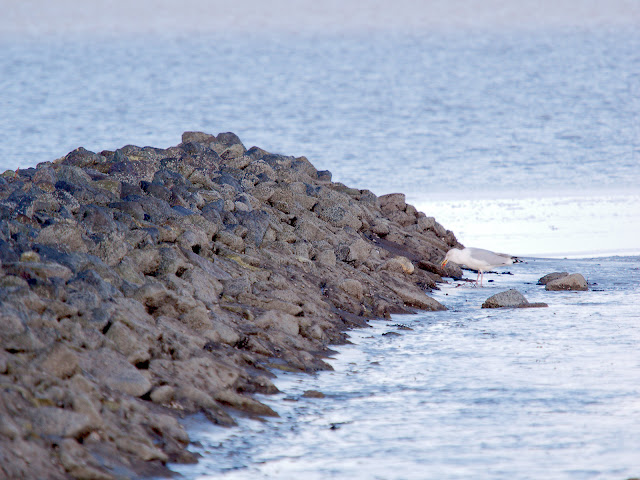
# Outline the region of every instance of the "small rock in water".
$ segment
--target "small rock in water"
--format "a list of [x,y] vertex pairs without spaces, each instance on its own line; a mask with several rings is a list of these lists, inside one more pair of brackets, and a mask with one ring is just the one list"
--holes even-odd
[[303,394],[302,396],[306,398],[325,398],[325,396],[322,392],[315,390],[306,390]]
[[514,289],[512,289],[496,294],[490,297],[482,304],[482,308],[520,308],[543,307],[547,307],[548,305],[544,303],[530,303],[521,293]]
[[554,272],[549,274],[548,274],[540,278],[537,283],[539,285],[546,285],[550,282],[557,279],[565,277],[569,275],[568,272]]
[[587,283],[583,275],[577,273],[565,276],[551,281],[546,284],[545,290],[552,291],[584,291],[588,290]]

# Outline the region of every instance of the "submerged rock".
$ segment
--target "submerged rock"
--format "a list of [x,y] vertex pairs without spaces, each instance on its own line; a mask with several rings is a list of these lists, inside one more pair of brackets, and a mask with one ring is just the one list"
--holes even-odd
[[496,294],[490,297],[482,304],[482,308],[521,308],[544,307],[548,307],[548,305],[544,303],[530,303],[521,293],[514,289],[512,289]]
[[402,193],[376,197],[373,193],[331,181],[331,172],[318,172],[306,158],[272,154],[254,146],[247,150],[235,134],[184,133],[181,144],[167,149],[131,146],[95,154],[80,147],[59,160],[0,176],[0,461],[0,478],[119,478],[165,475],[167,461],[193,461],[185,449],[189,439],[172,417],[200,411],[215,424],[232,425],[234,409],[254,415],[278,415],[252,397],[252,393],[275,393],[269,368],[309,372],[330,367],[323,361],[331,344],[345,342],[344,330],[396,312],[446,309],[427,294],[440,280],[437,265],[449,248],[460,246],[452,233],[410,205]]

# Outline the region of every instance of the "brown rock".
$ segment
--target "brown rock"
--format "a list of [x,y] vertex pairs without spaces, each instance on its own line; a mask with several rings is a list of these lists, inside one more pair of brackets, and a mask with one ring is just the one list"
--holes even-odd
[[405,194],[399,193],[394,193],[390,194],[379,196],[380,207],[384,213],[389,213],[393,211],[404,211],[406,208],[406,199]]
[[362,301],[364,294],[364,289],[362,285],[358,280],[352,279],[347,279],[338,284],[339,288],[352,297],[358,301]]
[[580,274],[576,273],[559,278],[551,281],[546,284],[545,290],[552,291],[572,290],[573,291],[587,291],[588,287],[587,283],[584,277]]
[[77,355],[66,346],[63,344],[55,344],[50,350],[43,354],[39,362],[39,367],[50,374],[60,378],[67,378],[73,376],[78,370],[79,363]]
[[569,276],[568,272],[555,272],[548,274],[540,278],[537,283],[539,285],[545,285],[551,281],[564,277]]

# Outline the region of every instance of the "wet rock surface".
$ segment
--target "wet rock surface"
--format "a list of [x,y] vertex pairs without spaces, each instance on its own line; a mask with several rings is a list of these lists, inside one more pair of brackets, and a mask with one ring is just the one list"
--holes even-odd
[[512,289],[496,294],[490,297],[482,304],[482,308],[524,308],[547,307],[548,305],[542,302],[530,303],[521,293],[514,289]]
[[438,263],[449,248],[460,246],[452,233],[410,205],[400,193],[382,197],[332,181],[330,172],[318,172],[306,158],[275,155],[254,146],[248,150],[232,132],[215,135],[186,131],[179,145],[165,149],[132,146],[96,153],[79,148],[59,160],[0,175],[0,478],[88,478],[105,479],[168,475],[165,463],[195,461],[186,450],[189,440],[176,416],[202,411],[213,423],[232,426],[234,409],[256,416],[277,414],[251,396],[255,393],[275,393],[271,370],[310,371],[329,368],[323,360],[330,352],[329,345],[345,342],[345,329],[396,313],[446,308],[426,294],[442,280]]
[[573,273],[575,274],[564,275],[550,281],[545,284],[545,290],[552,291],[564,291],[568,290],[573,291],[587,291],[588,287],[587,282],[583,275],[579,273]]
[[546,285],[550,282],[567,276],[569,275],[568,272],[555,272],[548,274],[540,278],[537,283],[539,285]]

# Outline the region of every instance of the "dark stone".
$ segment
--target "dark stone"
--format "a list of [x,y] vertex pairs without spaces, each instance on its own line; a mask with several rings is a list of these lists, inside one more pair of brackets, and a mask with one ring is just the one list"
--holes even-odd
[[121,198],[123,199],[131,195],[136,195],[143,196],[143,191],[139,185],[126,182],[121,182]]
[[183,207],[179,205],[176,205],[171,208],[181,216],[185,216],[194,215],[197,213],[187,208]]
[[66,155],[60,163],[64,165],[69,165],[79,167],[81,168],[106,162],[106,158],[102,155],[89,151],[82,147],[80,147]]
[[4,240],[0,239],[0,261],[3,263],[17,262],[19,260],[19,256],[13,249],[9,243]]
[[254,160],[258,160],[270,154],[266,151],[258,147],[253,146],[248,150],[245,153],[246,156],[248,156]]
[[30,167],[25,169],[21,168],[16,172],[19,176],[28,180],[31,180],[36,172],[36,168]]
[[331,182],[332,178],[332,174],[331,172],[327,170],[322,170],[324,171],[318,171],[317,174],[317,179],[320,181],[327,182]]
[[140,184],[141,188],[148,194],[166,201],[168,202],[171,198],[171,191],[160,183],[153,182],[141,181]]
[[96,233],[102,233],[107,234],[117,230],[117,224],[113,219],[113,215],[111,210],[107,208],[94,205],[86,205],[81,208],[78,214],[78,218],[87,227],[89,231]]
[[216,183],[221,185],[225,184],[229,185],[239,192],[244,191],[239,181],[233,176],[227,172],[223,172],[218,178],[213,180]]
[[545,285],[550,282],[557,279],[565,277],[569,275],[568,272],[554,272],[549,274],[548,274],[540,278],[537,283],[539,285]]
[[543,307],[547,307],[548,305],[544,303],[530,303],[521,293],[514,289],[511,289],[506,291],[501,292],[490,297],[482,304],[482,308],[520,308]]
[[68,281],[67,285],[71,288],[75,288],[78,290],[83,290],[85,285],[92,287],[101,298],[106,299],[118,297],[122,296],[122,293],[110,283],[106,281],[94,270],[88,269],[89,270],[84,270],[79,273],[73,278]]
[[265,211],[257,211],[245,212],[239,211],[235,213],[235,217],[239,222],[242,225],[248,229],[250,233],[246,237],[251,239],[257,247],[261,245],[265,234],[269,226],[269,214]]
[[217,143],[229,147],[235,144],[239,144],[242,145],[240,138],[232,132],[226,132],[224,133],[220,133],[216,136],[215,141]]
[[121,210],[123,212],[127,213],[136,219],[141,221],[144,220],[144,211],[140,202],[136,201],[134,196],[130,196],[122,201],[109,204],[109,207]]
[[58,250],[48,245],[34,244],[32,249],[39,254],[42,260],[54,262],[61,264],[72,270],[72,272],[78,272],[85,268],[86,265],[90,263],[103,263],[98,257],[91,255],[74,252],[69,253]]
[[213,202],[208,203],[203,206],[201,210],[202,216],[206,219],[218,225],[222,223],[222,218],[224,210],[224,200],[220,199]]
[[184,132],[182,135],[182,143],[202,143],[207,145],[211,143],[216,141],[216,137],[214,135],[208,134],[201,132]]
[[191,182],[178,173],[174,171],[166,169],[157,171],[153,178],[153,183],[166,187],[167,189],[171,189],[175,186],[181,186],[187,188],[192,186]]

